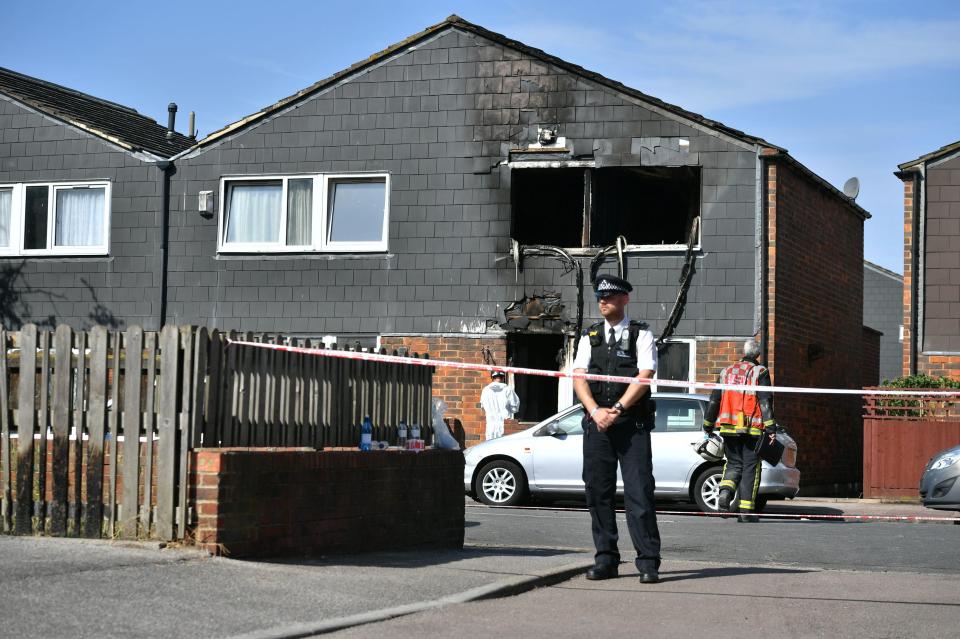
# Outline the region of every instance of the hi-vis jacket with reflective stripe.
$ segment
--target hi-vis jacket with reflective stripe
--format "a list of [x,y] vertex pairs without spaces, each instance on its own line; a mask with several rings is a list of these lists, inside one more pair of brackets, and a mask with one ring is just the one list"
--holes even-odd
[[[761,391],[758,387],[757,391],[714,390],[704,418],[704,425],[708,427],[719,426],[720,434],[758,436],[762,434],[764,427],[775,423],[771,393]],[[720,383],[759,386],[770,386],[769,369],[747,358],[725,368],[719,378]]]

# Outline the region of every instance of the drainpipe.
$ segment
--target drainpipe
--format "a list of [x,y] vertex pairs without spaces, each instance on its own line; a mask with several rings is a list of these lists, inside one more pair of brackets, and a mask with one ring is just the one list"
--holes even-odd
[[162,329],[166,322],[167,306],[168,271],[168,254],[169,220],[170,216],[169,197],[170,177],[173,171],[173,163],[168,160],[156,161],[156,167],[162,171],[161,206],[160,273],[159,309],[158,314],[158,330]]

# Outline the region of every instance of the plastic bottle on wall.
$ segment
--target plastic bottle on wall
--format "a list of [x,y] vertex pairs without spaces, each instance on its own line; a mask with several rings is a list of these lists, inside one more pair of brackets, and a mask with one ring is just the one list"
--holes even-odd
[[372,421],[370,416],[366,415],[363,419],[361,426],[361,430],[360,451],[368,451],[372,450]]
[[420,427],[418,423],[412,423],[410,431],[410,439],[415,440],[420,440]]

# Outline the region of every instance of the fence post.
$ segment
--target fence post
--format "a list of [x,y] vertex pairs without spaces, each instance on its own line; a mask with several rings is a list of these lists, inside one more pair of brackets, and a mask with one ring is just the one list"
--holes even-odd
[[146,341],[146,350],[147,372],[144,423],[144,429],[146,442],[144,454],[144,478],[143,501],[140,517],[140,527],[144,534],[149,536],[151,532],[151,524],[153,517],[153,495],[154,491],[153,472],[154,446],[156,384],[156,359],[157,335],[154,331],[145,335]]
[[16,534],[32,534],[33,475],[35,411],[36,355],[37,329],[32,323],[22,327],[20,334],[20,364],[19,368],[18,433],[16,492],[17,505],[15,530]]
[[38,415],[39,449],[37,457],[37,491],[38,499],[35,505],[34,512],[38,520],[38,533],[43,534],[46,528],[47,502],[47,454],[48,448],[47,433],[49,425],[50,359],[50,332],[46,330],[41,330],[38,335],[41,363],[40,386],[38,394]]
[[138,326],[132,326],[126,333],[124,374],[123,453],[123,491],[121,499],[121,535],[126,538],[133,539],[137,538],[140,437],[141,405],[141,384],[143,345],[143,329]]
[[108,416],[110,464],[110,476],[108,498],[108,537],[112,538],[116,533],[115,525],[117,512],[118,445],[118,424],[120,420],[120,398],[119,391],[121,374],[120,369],[122,335],[118,330],[112,333],[113,349],[113,373],[110,385],[111,405]]
[[71,348],[72,344],[72,329],[66,325],[58,325],[54,337],[55,363],[52,400],[53,460],[51,519],[51,535],[62,536],[67,533],[68,494],[69,440],[71,424],[71,406],[70,395],[73,369]]
[[74,409],[74,430],[75,436],[74,455],[74,510],[72,516],[73,534],[79,537],[82,533],[83,499],[83,462],[84,458],[83,437],[87,416],[84,406],[87,396],[87,333],[79,330],[75,335],[78,354],[77,361],[77,370],[73,395]]
[[179,379],[179,332],[176,326],[167,326],[162,329],[160,340],[161,357],[160,374],[160,398],[158,416],[159,445],[158,458],[157,517],[156,533],[161,539],[168,540],[174,538],[174,510],[176,494],[176,464],[178,417],[177,407]]
[[87,419],[88,435],[87,458],[87,505],[84,523],[84,537],[99,538],[102,532],[103,512],[103,450],[106,421],[107,369],[108,333],[104,326],[96,326],[90,332],[90,377]]
[[7,331],[0,327],[0,438],[0,483],[2,483],[2,502],[0,502],[0,519],[2,519],[2,527],[4,532],[9,532],[12,527],[11,513],[12,515],[11,462],[10,411],[8,397],[9,390],[7,356]]

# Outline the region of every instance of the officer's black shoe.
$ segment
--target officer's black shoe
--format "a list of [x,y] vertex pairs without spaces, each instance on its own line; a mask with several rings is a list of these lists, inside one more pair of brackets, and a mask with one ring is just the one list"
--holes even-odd
[[718,505],[719,511],[724,512],[730,512],[730,506],[733,496],[733,492],[726,488],[722,488],[719,490]]
[[597,564],[588,570],[585,577],[589,580],[604,580],[618,577],[618,566],[615,564]]
[[654,570],[654,571],[643,572],[640,577],[640,583],[645,584],[654,584],[659,582],[660,580],[658,572]]
[[758,515],[754,514],[742,514],[742,513],[738,515],[738,523],[758,523],[759,519]]

